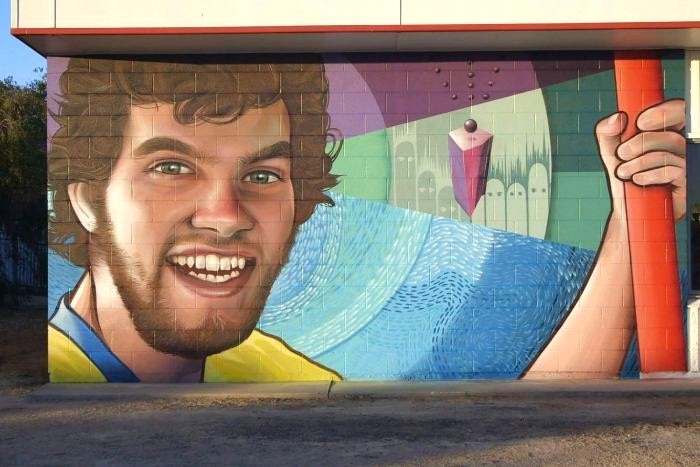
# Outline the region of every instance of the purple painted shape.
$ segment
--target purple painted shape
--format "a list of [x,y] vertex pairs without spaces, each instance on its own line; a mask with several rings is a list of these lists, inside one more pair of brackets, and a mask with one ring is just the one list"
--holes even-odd
[[[329,95],[328,110],[331,120],[331,126],[340,130],[342,136],[346,138],[385,128],[384,113],[386,109],[386,99],[377,102],[376,97],[366,89],[366,83],[362,76],[352,64],[336,61],[324,64],[329,84]],[[365,117],[358,120],[358,115]]]
[[421,115],[425,115],[430,113],[430,105],[428,92],[392,92],[386,94],[387,113],[398,114],[402,114],[413,113]]
[[386,104],[386,97],[383,93],[381,94],[373,95],[368,92],[346,92],[341,95],[343,113],[350,114],[381,114],[386,113],[387,109]]
[[[427,89],[434,90],[436,81],[436,75],[434,71],[418,70],[420,71],[407,71],[407,90],[415,92],[426,92]],[[445,89],[449,90],[450,78],[450,72],[445,72],[440,81],[441,89]],[[459,72],[453,72],[456,73],[464,73],[464,71]],[[447,86],[443,85],[447,82]]]
[[[336,65],[326,65],[326,75],[330,83],[333,82],[336,88],[341,89],[345,92],[366,92],[366,85],[363,79],[358,79],[357,72],[353,71],[339,71],[334,69],[338,66]],[[330,67],[333,71],[328,71]]]
[[[350,64],[359,72],[384,71],[388,70],[388,66],[387,62],[358,61]],[[346,58],[342,55],[338,55],[334,57],[343,59]]]
[[[362,129],[355,118],[348,118],[345,114],[363,114],[367,116],[363,132],[369,132],[465,108],[498,99],[507,97],[610,68],[610,61],[583,54],[574,56],[565,63],[557,56],[544,55],[532,61],[522,55],[507,56],[478,54],[473,56],[461,55],[459,60],[439,60],[423,55],[386,55],[387,62],[376,61],[376,56],[348,55],[328,55],[324,57],[330,89],[329,110],[332,125],[340,130],[345,138],[358,135]],[[390,61],[396,57],[416,57],[413,61]],[[573,65],[581,60],[585,68],[577,68]]]
[[467,59],[451,60],[436,60],[424,55],[417,55],[416,57],[423,60],[419,60],[408,62],[389,62],[386,69],[391,70],[420,71],[426,71],[435,72],[436,68],[440,70],[439,72],[448,71],[465,71],[469,69],[469,63]]
[[463,127],[449,133],[448,146],[453,186],[455,198],[462,208],[471,216],[474,211],[479,200],[485,191],[490,153],[493,138],[492,134],[481,129],[469,133]]
[[[516,68],[513,61],[470,61],[456,61],[391,63],[391,71],[383,72],[374,71],[362,73],[369,91],[380,101],[384,99],[385,95],[390,96],[393,107],[387,104],[387,111],[397,114],[404,110],[411,113],[413,119],[421,119],[465,108],[489,101],[536,89],[538,84],[532,63]],[[400,124],[403,118],[395,120],[385,115],[384,122],[389,126]],[[430,100],[428,108],[425,107],[425,94],[437,97]]]
[[394,93],[407,91],[407,72],[403,71],[368,71],[363,73],[365,79],[368,84],[371,83],[371,90],[374,92],[390,92]]

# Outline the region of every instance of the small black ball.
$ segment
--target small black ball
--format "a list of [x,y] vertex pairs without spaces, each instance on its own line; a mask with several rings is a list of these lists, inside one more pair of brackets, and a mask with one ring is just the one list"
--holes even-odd
[[478,126],[476,121],[472,119],[467,119],[469,120],[465,121],[464,126],[465,130],[469,133],[473,133],[477,128]]

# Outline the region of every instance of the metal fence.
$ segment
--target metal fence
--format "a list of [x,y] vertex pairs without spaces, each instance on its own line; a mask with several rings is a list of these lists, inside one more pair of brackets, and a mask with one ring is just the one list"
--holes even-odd
[[0,279],[10,291],[19,292],[29,290],[40,290],[46,288],[47,282],[45,267],[46,261],[46,248],[32,247],[17,237],[9,235],[5,231],[0,231]]

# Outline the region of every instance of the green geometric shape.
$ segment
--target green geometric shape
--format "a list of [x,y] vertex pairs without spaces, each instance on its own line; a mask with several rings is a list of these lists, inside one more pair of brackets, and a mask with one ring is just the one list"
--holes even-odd
[[333,173],[341,176],[340,183],[332,190],[335,192],[379,202],[388,203],[388,188],[391,175],[391,162],[386,129],[381,130],[345,139],[343,143],[342,151],[333,164]]

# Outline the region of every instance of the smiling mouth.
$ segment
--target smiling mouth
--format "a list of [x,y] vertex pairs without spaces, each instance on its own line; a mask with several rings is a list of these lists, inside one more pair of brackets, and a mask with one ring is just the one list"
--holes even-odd
[[210,254],[204,255],[172,255],[167,257],[167,261],[175,267],[177,271],[192,278],[215,285],[220,284],[225,284],[232,281],[255,267],[255,259],[241,256],[233,256],[214,254]]

